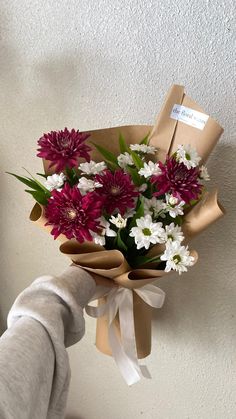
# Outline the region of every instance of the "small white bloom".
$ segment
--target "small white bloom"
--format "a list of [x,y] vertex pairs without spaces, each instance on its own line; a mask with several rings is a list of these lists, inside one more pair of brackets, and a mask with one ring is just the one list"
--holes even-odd
[[131,231],[129,235],[135,239],[135,244],[137,245],[137,249],[141,249],[143,246],[147,250],[150,246],[152,244],[162,243],[164,242],[163,237],[163,235],[165,231],[162,226],[162,222],[154,223],[152,220],[152,218],[149,214],[136,220],[136,223],[137,227],[135,227],[131,228]]
[[95,190],[95,188],[98,188],[103,186],[98,182],[96,182],[92,180],[85,178],[87,177],[82,177],[79,180],[79,184],[78,182],[77,186],[82,194],[86,194],[87,192],[91,192]]
[[138,173],[146,178],[150,177],[153,175],[159,175],[162,173],[158,163],[155,163],[151,161],[150,160],[147,164],[145,161],[144,166],[144,167],[140,169]]
[[154,218],[158,217],[158,216],[163,210],[164,209],[163,200],[152,197],[151,199],[145,198],[144,199],[144,211],[145,215],[148,214],[153,215]]
[[99,222],[100,220],[100,224],[103,228],[103,232],[102,234],[107,236],[110,237],[114,237],[118,234],[115,231],[110,228],[110,223],[102,216],[101,218],[100,216]]
[[117,159],[118,163],[121,168],[126,168],[127,165],[131,165],[135,164],[133,162],[132,156],[127,152],[124,153],[119,155],[118,155]]
[[44,183],[45,187],[50,191],[57,189],[57,190],[62,187],[66,179],[66,177],[63,172],[58,175],[59,174],[53,174],[52,176],[48,176],[45,182]]
[[200,169],[200,179],[205,181],[209,181],[210,179],[210,178],[207,167],[205,166],[201,166]]
[[131,144],[130,147],[131,150],[143,153],[150,154],[155,154],[156,150],[156,148],[155,147],[143,144]]
[[183,215],[184,213],[183,208],[185,204],[185,203],[182,199],[182,201],[177,200],[179,199],[173,196],[174,195],[167,194],[165,195],[166,199],[166,203],[163,203],[163,206],[166,212],[170,213],[169,214],[172,218],[176,218],[179,215]]
[[122,229],[126,227],[127,223],[127,219],[123,218],[120,213],[116,216],[111,216],[111,218],[109,220],[111,223],[115,225],[118,229]]
[[176,225],[173,223],[170,224],[165,226],[165,232],[164,236],[165,242],[172,241],[181,243],[184,239],[184,236],[180,226]]
[[162,255],[160,259],[167,262],[166,263],[165,271],[168,272],[172,270],[179,272],[179,274],[186,271],[188,266],[192,266],[194,262],[194,257],[190,255],[190,253],[188,249],[188,247],[182,246],[179,242],[173,241],[168,241],[166,244],[166,248],[164,254]]
[[106,241],[105,240],[105,235],[99,235],[99,234],[92,231],[90,231],[91,235],[93,238],[94,243],[100,245],[100,246],[104,246]]
[[176,153],[176,157],[179,162],[184,164],[188,169],[191,169],[192,167],[196,167],[201,159],[196,150],[189,145],[184,145],[186,146],[180,145],[179,145],[177,150]]
[[99,234],[92,231],[90,231],[91,234],[93,238],[94,243],[99,245],[104,246],[106,242],[105,236],[110,237],[114,237],[118,234],[115,231],[110,228],[110,224],[103,216],[99,219],[101,230],[101,231]]
[[83,174],[91,175],[95,175],[104,170],[107,168],[105,162],[101,162],[97,163],[96,162],[91,160],[90,162],[81,163],[78,168],[82,171]]
[[148,186],[146,183],[143,183],[138,189],[140,193],[141,191],[141,193],[146,191]]

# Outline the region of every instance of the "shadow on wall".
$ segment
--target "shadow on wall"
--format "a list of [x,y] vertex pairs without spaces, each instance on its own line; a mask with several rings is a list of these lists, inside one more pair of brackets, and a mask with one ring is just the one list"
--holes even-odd
[[65,419],[84,419],[80,416],[76,415],[70,415],[70,414],[66,416]]
[[166,302],[161,310],[154,310],[154,326],[157,332],[161,329],[161,333],[167,334],[169,339],[186,342],[197,340],[207,348],[212,347],[222,340],[224,336],[233,338],[236,344],[236,331],[232,337],[232,331],[235,331],[236,301],[235,273],[236,267],[236,259],[235,255],[236,241],[235,213],[236,193],[235,183],[236,175],[236,148],[229,145],[219,144],[216,148],[208,163],[208,167],[211,178],[208,188],[218,187],[220,201],[227,211],[225,216],[192,242],[189,247],[196,249],[199,253],[198,263],[185,274],[163,278],[156,284],[166,292]]

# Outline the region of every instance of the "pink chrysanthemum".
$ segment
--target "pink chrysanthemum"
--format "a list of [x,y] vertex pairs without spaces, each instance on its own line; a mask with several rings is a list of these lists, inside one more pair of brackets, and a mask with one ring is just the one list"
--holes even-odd
[[55,166],[55,171],[59,173],[65,169],[65,167],[71,168],[77,166],[79,157],[85,158],[85,160],[90,161],[90,157],[89,153],[92,149],[87,145],[85,144],[85,140],[91,135],[87,133],[81,133],[73,128],[70,132],[66,127],[64,130],[58,131],[52,131],[49,133],[43,135],[38,141],[40,148],[38,149],[39,153],[36,155],[52,162],[49,167]]
[[75,238],[81,243],[86,240],[91,241],[92,237],[90,231],[97,232],[101,231],[98,219],[101,215],[102,211],[103,201],[99,196],[92,192],[82,196],[77,186],[71,188],[68,183],[63,188],[60,192],[56,190],[52,190],[52,197],[49,201],[45,209],[45,215],[48,221],[45,225],[52,225],[53,227],[51,232],[55,240],[60,234],[64,234],[69,239]]
[[135,186],[132,181],[130,175],[126,174],[121,170],[117,170],[113,173],[109,170],[107,170],[102,173],[96,175],[95,180],[103,186],[99,188],[99,196],[104,196],[104,207],[108,214],[112,214],[116,208],[122,216],[128,208],[134,208],[135,204],[134,198],[140,194],[135,190]]
[[193,199],[197,199],[202,189],[202,185],[198,182],[199,170],[198,168],[193,168],[189,169],[182,163],[177,162],[174,158],[167,157],[165,164],[159,162],[159,167],[162,173],[156,176],[152,176],[151,180],[153,184],[157,187],[157,192],[153,193],[156,197],[169,192],[179,199],[184,201],[188,203]]

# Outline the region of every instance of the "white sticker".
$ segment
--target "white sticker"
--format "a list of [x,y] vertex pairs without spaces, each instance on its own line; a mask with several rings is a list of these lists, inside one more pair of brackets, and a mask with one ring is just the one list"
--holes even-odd
[[193,127],[203,130],[209,117],[210,116],[205,114],[179,104],[175,104],[171,112],[170,116],[171,118],[182,122]]

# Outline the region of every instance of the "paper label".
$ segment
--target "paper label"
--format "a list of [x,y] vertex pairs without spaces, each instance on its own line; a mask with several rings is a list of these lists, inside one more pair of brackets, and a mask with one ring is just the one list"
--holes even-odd
[[203,130],[209,117],[210,116],[205,114],[179,104],[175,104],[171,112],[170,116],[171,118],[182,122],[186,124],[201,130]]

